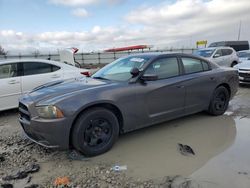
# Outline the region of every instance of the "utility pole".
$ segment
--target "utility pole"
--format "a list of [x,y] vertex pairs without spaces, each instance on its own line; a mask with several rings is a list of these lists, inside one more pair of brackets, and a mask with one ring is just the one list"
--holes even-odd
[[242,23],[240,19],[239,29],[238,36],[238,42],[240,39],[241,31],[241,27]]

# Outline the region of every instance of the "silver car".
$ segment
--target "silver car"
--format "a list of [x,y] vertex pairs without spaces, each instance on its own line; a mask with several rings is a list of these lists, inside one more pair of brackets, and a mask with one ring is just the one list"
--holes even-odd
[[211,48],[206,48],[198,50],[193,54],[201,56],[203,57],[219,65],[219,66],[232,67],[239,63],[239,59],[236,52],[233,48],[229,47],[209,47]]

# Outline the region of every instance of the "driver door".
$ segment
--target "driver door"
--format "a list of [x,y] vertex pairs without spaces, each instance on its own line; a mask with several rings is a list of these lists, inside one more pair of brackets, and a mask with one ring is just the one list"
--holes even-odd
[[162,58],[156,60],[149,65],[144,74],[145,75],[155,75],[158,77],[157,80],[151,81],[143,81],[138,88],[137,93],[138,99],[143,107],[142,109],[146,115],[145,120],[149,121],[145,124],[149,124],[160,122],[180,116],[184,113],[185,92],[185,88],[182,84],[182,79],[180,75],[180,71],[178,59],[175,57],[168,57]]

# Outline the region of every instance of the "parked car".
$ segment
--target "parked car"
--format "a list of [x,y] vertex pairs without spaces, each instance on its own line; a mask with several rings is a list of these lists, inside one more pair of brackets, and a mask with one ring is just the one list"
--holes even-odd
[[206,111],[213,115],[221,115],[226,111],[229,101],[236,93],[238,86],[238,73],[236,69],[226,68],[221,67],[205,59],[191,55],[177,53],[171,54],[163,54],[155,53],[149,54],[145,53],[124,57],[117,60],[101,69],[89,78],[60,83],[48,85],[24,95],[20,100],[19,105],[20,116],[19,120],[24,131],[28,138],[41,145],[52,148],[68,149],[73,147],[87,156],[94,156],[105,152],[109,150],[115,142],[120,134],[172,119],[184,116],[202,111]]
[[244,62],[242,61],[250,60],[250,50],[244,50],[242,51],[238,51],[237,54],[239,58],[239,62]]
[[210,48],[206,48],[197,50],[194,54],[197,55],[201,56],[213,62],[218,64],[219,66],[232,67],[237,64],[239,63],[239,59],[237,55],[237,54],[233,48],[227,47],[212,47]]
[[0,62],[0,86],[1,90],[0,95],[0,111],[19,107],[18,106],[18,98],[23,94],[30,91],[35,88],[48,82],[64,79],[73,78],[89,74],[87,69],[80,69],[73,66],[62,63],[47,60],[31,59],[22,60],[8,60]]
[[239,83],[242,84],[250,84],[250,59],[246,59],[248,60],[242,60],[242,63],[235,65],[234,68],[236,68],[238,70],[239,74]]
[[209,45],[209,47],[230,47],[234,49],[236,51],[249,50],[249,42],[247,41],[222,41],[218,42],[214,42]]

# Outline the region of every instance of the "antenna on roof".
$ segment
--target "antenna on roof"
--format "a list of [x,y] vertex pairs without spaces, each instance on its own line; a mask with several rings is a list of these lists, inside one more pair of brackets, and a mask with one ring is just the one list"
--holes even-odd
[[242,21],[240,20],[239,28],[238,37],[238,42],[240,40],[241,30]]

